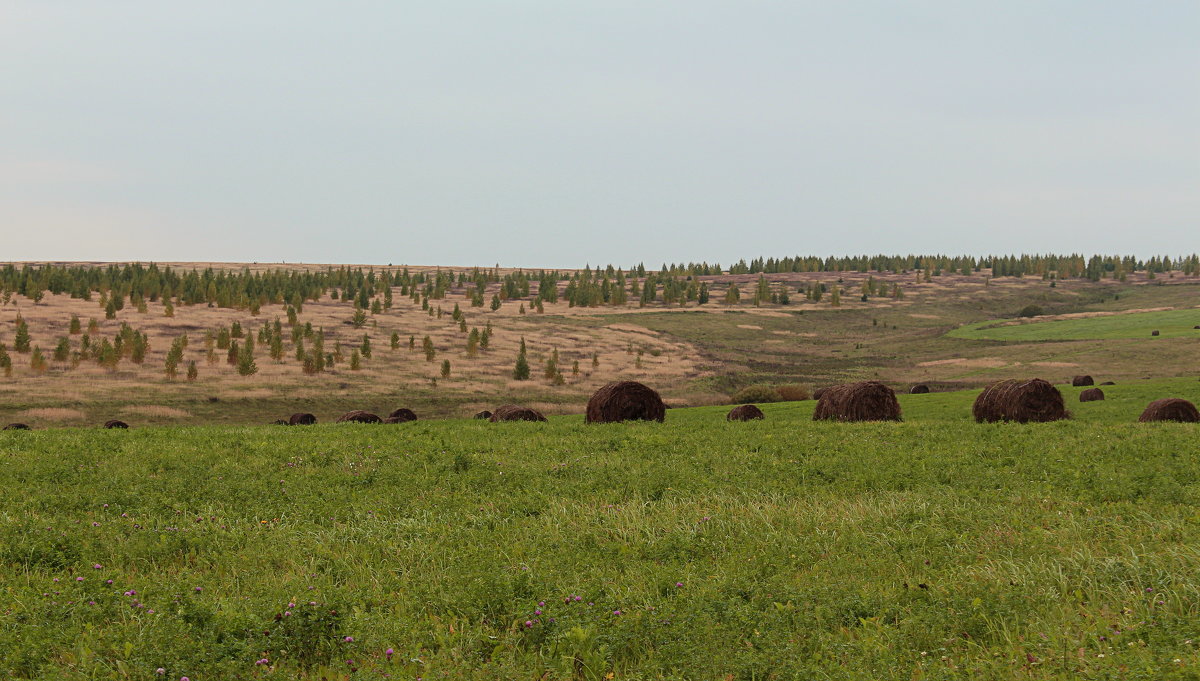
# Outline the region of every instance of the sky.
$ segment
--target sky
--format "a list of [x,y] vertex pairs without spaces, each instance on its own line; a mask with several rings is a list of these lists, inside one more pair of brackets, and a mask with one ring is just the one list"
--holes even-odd
[[1036,0],[857,1],[551,0],[401,2],[0,0],[0,260],[198,260],[550,267],[749,259],[760,255],[892,253],[1193,253],[1200,245],[1200,3]]

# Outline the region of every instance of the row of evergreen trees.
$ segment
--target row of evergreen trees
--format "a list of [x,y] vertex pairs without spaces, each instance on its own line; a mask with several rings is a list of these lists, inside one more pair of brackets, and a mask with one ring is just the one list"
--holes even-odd
[[970,274],[986,271],[992,276],[1051,276],[1058,279],[1085,278],[1096,280],[1119,273],[1182,271],[1185,275],[1200,276],[1200,255],[1156,256],[1145,260],[1129,255],[1036,254],[975,256],[935,255],[867,255],[840,257],[797,256],[741,260],[726,268],[713,262],[665,264],[656,272],[647,271],[643,263],[624,271],[611,265],[566,273],[556,270],[518,271],[501,274],[499,267],[409,272],[409,268],[389,269],[330,267],[324,270],[274,269],[255,272],[247,268],[237,271],[206,269],[179,270],[155,264],[59,265],[7,264],[0,268],[0,292],[6,305],[16,293],[39,303],[47,292],[87,300],[97,296],[110,317],[127,303],[142,309],[146,302],[166,302],[253,310],[268,304],[287,304],[302,312],[303,304],[328,294],[353,303],[358,309],[375,311],[391,308],[392,287],[400,287],[402,295],[438,300],[455,288],[463,289],[476,307],[482,307],[487,286],[498,283],[500,300],[529,297],[532,283],[536,283],[540,300],[552,303],[557,301],[557,283],[565,280],[580,297],[574,303],[589,306],[596,297],[611,302],[613,293],[606,297],[592,286],[624,287],[625,278],[645,280],[655,276],[664,287],[670,280],[724,274],[763,274],[817,272],[925,272]]

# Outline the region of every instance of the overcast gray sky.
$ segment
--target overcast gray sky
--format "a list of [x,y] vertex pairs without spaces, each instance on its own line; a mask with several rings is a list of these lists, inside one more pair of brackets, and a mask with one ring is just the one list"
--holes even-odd
[[764,254],[1080,252],[1190,253],[1200,248],[1200,2],[1004,1],[706,1],[316,2],[306,0],[231,2],[0,0],[0,259],[232,260],[543,266],[700,260],[725,262]]

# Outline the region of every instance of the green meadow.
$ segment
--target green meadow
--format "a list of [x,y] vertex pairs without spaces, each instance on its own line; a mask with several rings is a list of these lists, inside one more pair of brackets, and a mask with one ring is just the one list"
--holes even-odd
[[1195,329],[1200,323],[1200,308],[1190,309],[1129,313],[1097,317],[1043,321],[1032,321],[1016,325],[1002,326],[1012,320],[994,320],[968,324],[947,333],[950,337],[970,340],[1037,341],[1093,340],[1122,339],[1150,339],[1152,331],[1160,331],[1160,337],[1182,337],[1200,339],[1200,329]]
[[812,402],[764,404],[765,422],[726,423],[723,407],[670,410],[665,424],[584,425],[580,416],[552,417],[549,424],[424,421],[395,426],[342,425],[48,430],[0,434],[0,675],[17,679],[722,679],[1200,679],[1200,467],[1196,424],[1136,424],[1142,406],[1158,396],[1200,400],[1200,382],[1180,379],[1105,387],[1106,402],[1078,404],[1076,388],[1062,388],[1076,418],[1059,423],[977,425],[968,418],[975,391],[901,397],[905,423],[859,424],[813,423]]

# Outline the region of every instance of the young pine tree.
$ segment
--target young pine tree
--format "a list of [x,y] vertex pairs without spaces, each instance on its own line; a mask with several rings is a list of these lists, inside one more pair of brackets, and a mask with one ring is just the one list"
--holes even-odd
[[526,357],[526,353],[522,351],[518,355],[512,374],[514,379],[520,381],[529,380],[530,376],[530,368]]
[[441,372],[440,374],[443,379],[450,377],[451,371],[451,365],[450,360],[446,359],[442,363],[441,368]]
[[195,361],[191,360],[188,364],[186,374],[186,379],[190,382],[194,382],[198,377],[198,369]]
[[68,338],[64,336],[60,338],[53,353],[53,359],[58,362],[64,362],[69,359],[70,351],[70,343]]
[[78,315],[72,314],[70,319],[69,330],[69,334],[74,335],[78,335],[82,333],[81,323]]
[[352,350],[350,360],[349,366],[350,370],[355,371],[359,370],[361,367],[361,358],[359,350],[357,348]]
[[477,357],[480,338],[480,334],[477,328],[473,328],[469,333],[466,348],[466,353],[468,358],[473,358]]
[[400,345],[400,335],[396,332],[392,332],[390,339],[390,347],[393,351],[399,349]]
[[362,357],[367,359],[371,358],[372,354],[371,344],[370,342],[369,335],[364,334],[360,349]]
[[252,338],[247,337],[245,342],[237,358],[237,370],[240,376],[249,376],[257,373],[258,369],[254,359],[254,346]]
[[48,367],[48,364],[42,353],[40,346],[34,346],[32,349],[32,353],[30,361],[31,370],[36,374],[40,375],[45,373]]
[[29,352],[31,348],[31,341],[28,326],[25,320],[18,314],[16,321],[16,328],[14,338],[14,351],[22,353]]
[[183,347],[178,338],[172,344],[165,358],[165,372],[168,377],[172,379],[176,377],[179,363],[181,362],[183,355]]
[[436,351],[432,340],[430,336],[426,335],[423,340],[423,348],[426,361],[433,361],[436,355]]
[[6,377],[11,377],[12,373],[12,358],[8,355],[6,345],[0,342],[0,368]]

